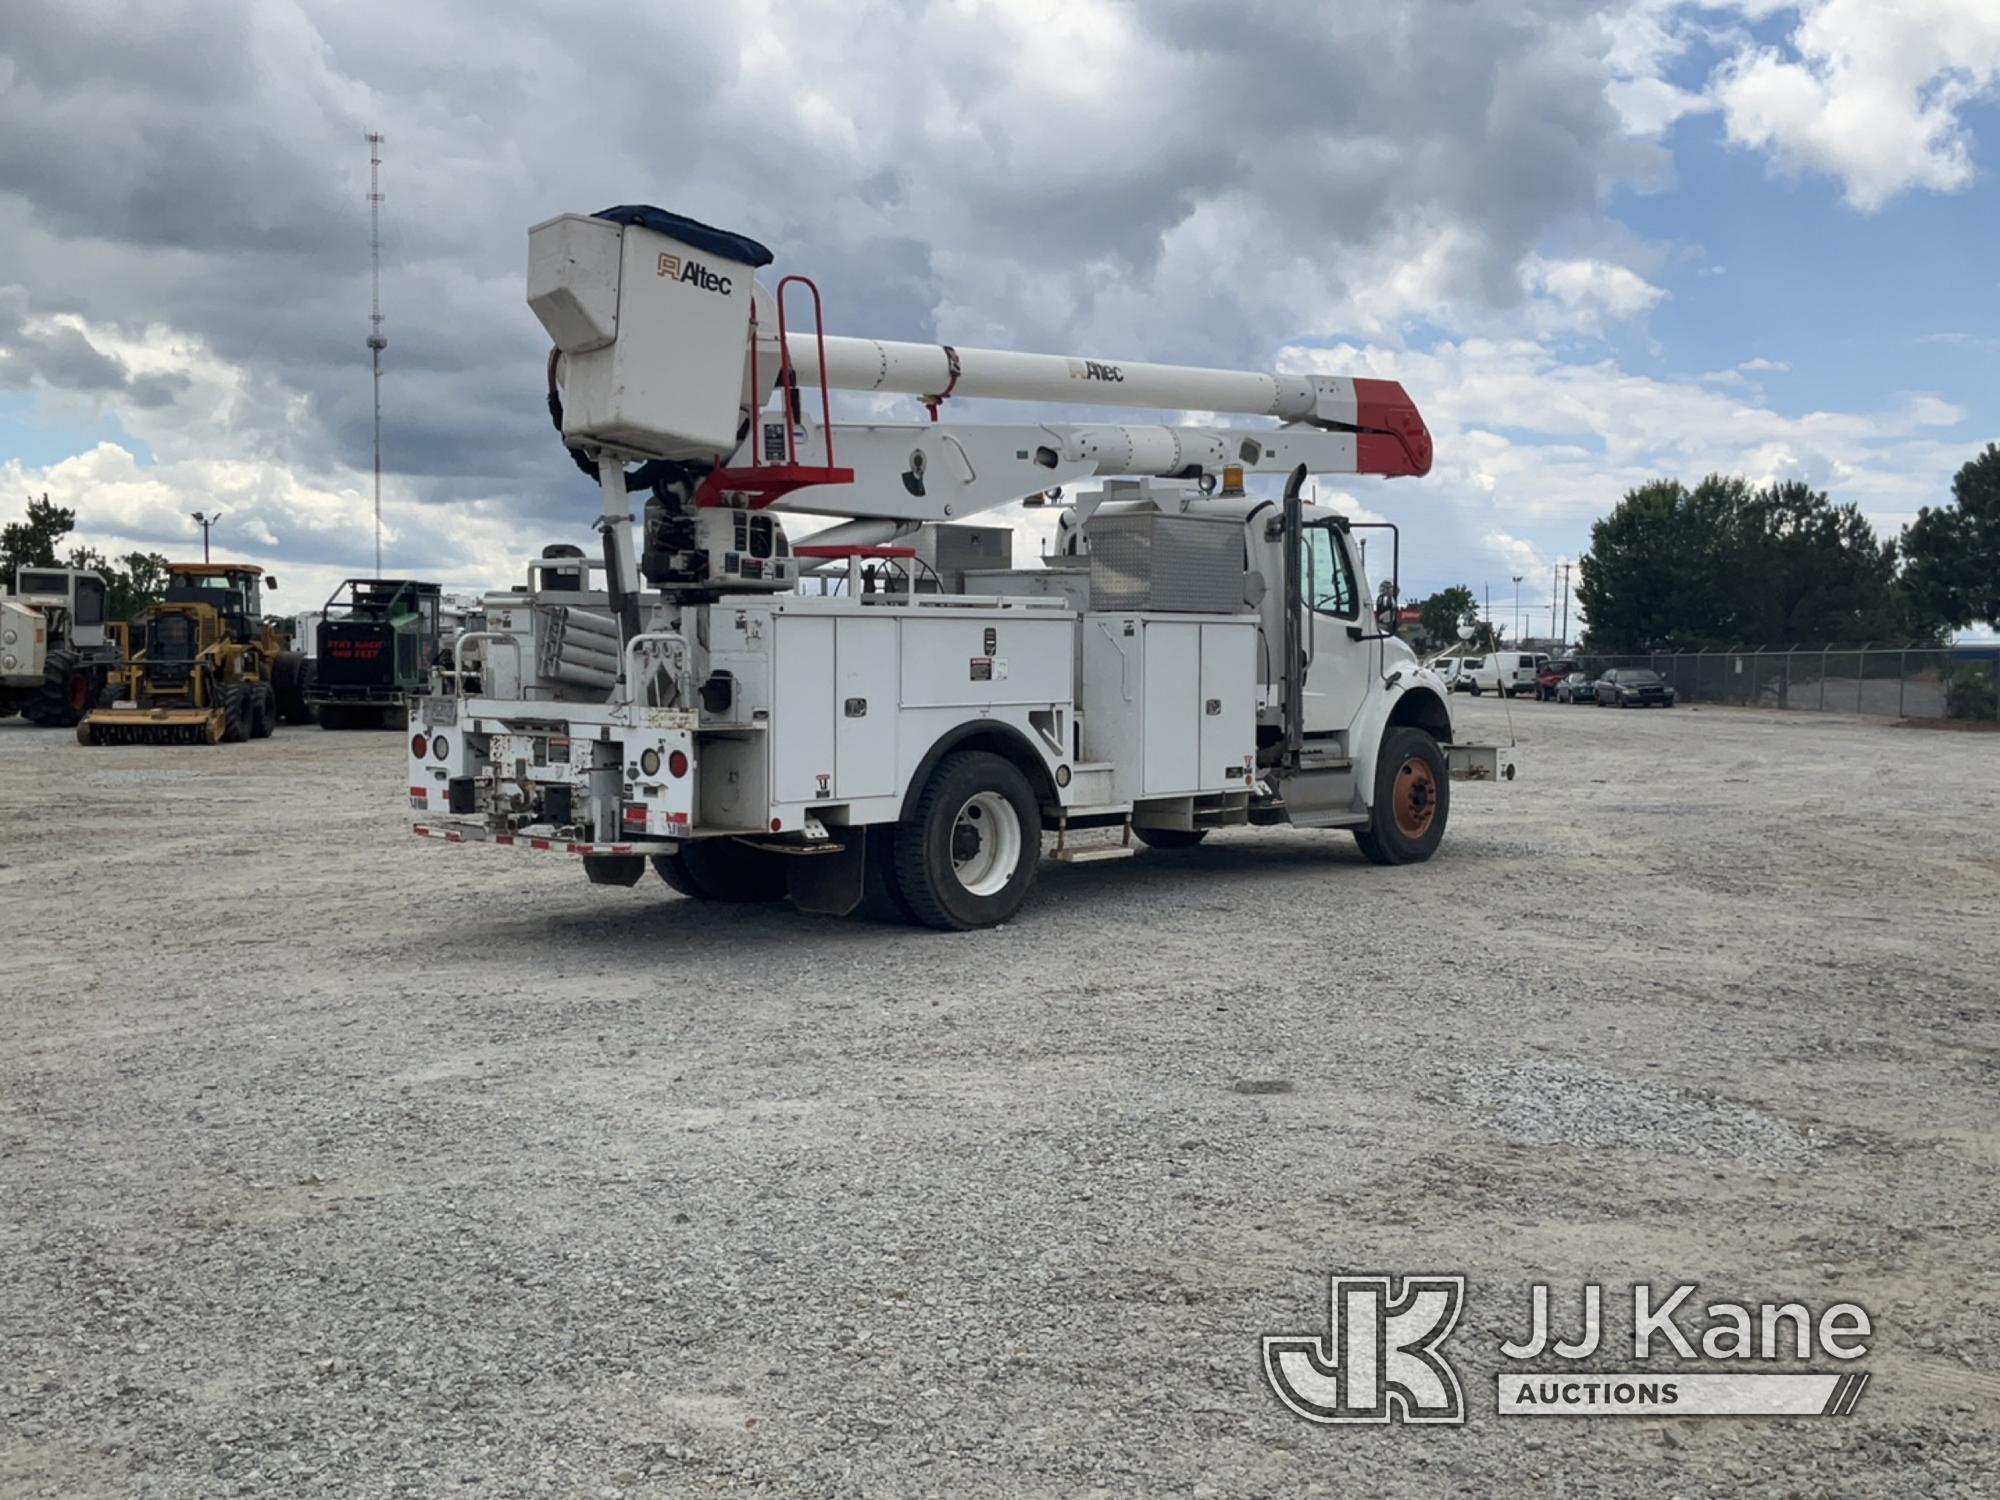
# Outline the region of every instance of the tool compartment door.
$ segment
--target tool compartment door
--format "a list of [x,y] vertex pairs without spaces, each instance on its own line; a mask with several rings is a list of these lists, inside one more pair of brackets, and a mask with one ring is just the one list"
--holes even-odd
[[1200,788],[1240,787],[1242,777],[1255,763],[1256,626],[1253,622],[1201,625],[1199,747]]
[[1143,757],[1142,796],[1154,796],[1189,793],[1199,788],[1202,772],[1199,733],[1202,625],[1194,622],[1150,620],[1144,624],[1143,675]]
[[897,730],[899,686],[898,623],[895,619],[842,619],[835,624],[835,794],[842,799],[889,796],[897,791]]
[[812,802],[830,796],[835,765],[836,620],[827,616],[780,614],[773,616],[776,638],[773,667],[773,700],[769,726],[773,804]]

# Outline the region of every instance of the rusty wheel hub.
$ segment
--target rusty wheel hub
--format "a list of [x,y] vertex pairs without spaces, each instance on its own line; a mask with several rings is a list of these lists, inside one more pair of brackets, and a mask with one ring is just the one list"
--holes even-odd
[[1393,812],[1398,829],[1408,837],[1417,838],[1426,833],[1436,815],[1437,803],[1437,785],[1431,766],[1420,758],[1412,757],[1405,760],[1398,769],[1394,783]]

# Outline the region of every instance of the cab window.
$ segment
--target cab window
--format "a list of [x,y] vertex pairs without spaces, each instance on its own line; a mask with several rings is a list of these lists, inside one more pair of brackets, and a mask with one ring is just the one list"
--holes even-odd
[[1305,601],[1314,611],[1342,618],[1353,619],[1359,616],[1358,594],[1346,553],[1332,527],[1318,524],[1303,531],[1302,590]]
[[75,623],[80,626],[100,625],[104,623],[105,613],[105,586],[100,579],[80,578],[76,582]]

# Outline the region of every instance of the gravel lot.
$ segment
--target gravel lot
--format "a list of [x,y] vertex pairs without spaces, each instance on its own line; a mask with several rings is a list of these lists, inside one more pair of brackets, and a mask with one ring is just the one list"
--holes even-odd
[[[2000,1485],[2000,998],[2000,740],[1832,718],[1707,709],[1623,714],[1517,702],[1524,781],[1459,791],[1444,851],[1429,867],[1372,869],[1345,835],[1245,830],[1194,851],[1043,871],[1029,907],[1006,929],[960,936],[681,901],[659,884],[599,890],[567,859],[410,839],[398,736],[301,731],[218,750],[82,750],[65,734],[0,723],[0,883],[8,931],[0,1049],[0,1495],[1010,1495],[1553,1494],[1992,1495]],[[1516,1421],[1493,1414],[1497,1343],[1525,1327],[1526,1285],[1700,1281],[1705,1295],[1863,1302],[1877,1319],[1867,1396],[1849,1419]],[[1259,1335],[1323,1331],[1329,1271],[1463,1271],[1472,1289],[1450,1348],[1471,1402],[1464,1429],[1311,1427],[1283,1411],[1261,1380]],[[1459,703],[1470,732],[1504,733],[1510,710]]]

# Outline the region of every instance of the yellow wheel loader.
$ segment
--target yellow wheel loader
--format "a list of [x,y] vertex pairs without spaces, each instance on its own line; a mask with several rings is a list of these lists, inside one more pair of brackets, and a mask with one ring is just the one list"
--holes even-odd
[[280,722],[306,721],[306,664],[261,617],[259,586],[276,588],[276,581],[243,564],[169,564],[166,597],[134,625],[128,665],[113,675],[114,703],[91,711],[76,728],[79,742],[86,745],[143,744],[211,744],[267,737]]

